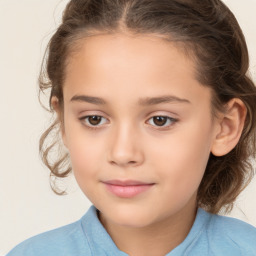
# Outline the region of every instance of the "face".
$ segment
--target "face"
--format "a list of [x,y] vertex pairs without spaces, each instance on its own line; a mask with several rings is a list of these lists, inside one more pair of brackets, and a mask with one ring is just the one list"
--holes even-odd
[[66,72],[66,78],[63,89],[64,97],[64,109],[63,140],[69,152],[74,174],[81,189],[91,202],[98,208],[105,219],[119,225],[138,227],[146,226],[171,217],[185,209],[187,205],[192,204],[195,208],[196,193],[204,173],[215,135],[215,124],[211,114],[211,92],[209,88],[201,85],[195,78],[195,70],[194,63],[189,59],[171,43],[164,42],[159,38],[151,36],[131,37],[124,35],[98,35],[83,41],[79,50],[70,57]]

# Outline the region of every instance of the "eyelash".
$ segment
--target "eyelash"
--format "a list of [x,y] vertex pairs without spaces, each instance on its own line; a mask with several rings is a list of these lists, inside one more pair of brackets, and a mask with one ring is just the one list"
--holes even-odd
[[[152,116],[149,120],[155,117],[162,117],[167,119],[166,123],[168,120],[172,123],[170,125],[166,126],[156,126],[154,127],[159,127],[161,128],[157,128],[155,129],[162,130],[166,130],[170,129],[170,127],[176,123],[177,121],[178,123],[178,119],[173,118],[168,116],[160,115],[155,115],[157,116]],[[99,115],[87,115],[89,116],[84,116],[78,119],[84,124],[82,125],[86,126],[86,128],[94,130],[100,129],[99,125],[89,125],[84,122],[90,117],[100,117],[102,121],[102,118],[106,119],[105,118]],[[160,127],[165,127],[163,128]]]

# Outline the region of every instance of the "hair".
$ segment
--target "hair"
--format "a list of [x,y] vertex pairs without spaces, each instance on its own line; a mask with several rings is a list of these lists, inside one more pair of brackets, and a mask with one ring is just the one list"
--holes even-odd
[[[118,34],[123,33],[136,36],[145,35],[155,35],[182,48],[183,52],[189,54],[196,64],[196,78],[202,85],[212,89],[212,107],[213,113],[225,110],[225,104],[233,98],[240,98],[247,108],[247,113],[241,137],[235,148],[226,155],[217,157],[211,154],[202,180],[198,189],[197,200],[198,206],[212,213],[218,213],[221,209],[228,213],[232,208],[235,200],[240,193],[249,183],[254,175],[253,162],[255,158],[256,146],[255,133],[256,119],[256,87],[248,73],[249,59],[246,42],[242,31],[234,15],[224,3],[219,0],[71,0],[64,10],[61,23],[49,41],[41,68],[39,79],[40,96],[42,92],[50,91],[50,112],[55,113],[51,104],[52,96],[56,96],[63,111],[63,84],[65,80],[65,71],[70,54],[77,50],[80,42],[90,36],[101,34]],[[52,181],[59,178],[67,177],[72,170],[68,154],[61,151],[58,155],[54,149],[60,145],[61,122],[56,115],[51,125],[42,135],[40,141],[40,148],[41,157],[46,166],[50,169]],[[65,194],[65,191],[59,191],[54,181],[51,185],[54,192],[58,194]]]

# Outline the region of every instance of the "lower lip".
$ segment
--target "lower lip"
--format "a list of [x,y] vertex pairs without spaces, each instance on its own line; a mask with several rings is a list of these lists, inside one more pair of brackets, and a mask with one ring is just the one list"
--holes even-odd
[[138,195],[150,189],[154,184],[136,185],[132,185],[122,186],[118,185],[108,184],[105,183],[106,187],[108,190],[109,191],[115,195],[122,198],[130,198]]

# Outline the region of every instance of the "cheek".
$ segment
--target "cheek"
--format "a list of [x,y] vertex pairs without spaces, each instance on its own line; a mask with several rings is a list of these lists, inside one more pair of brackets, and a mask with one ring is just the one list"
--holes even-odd
[[98,169],[100,164],[100,148],[101,148],[97,143],[93,142],[89,139],[85,140],[81,140],[81,138],[77,139],[79,140],[73,140],[71,144],[70,142],[69,149],[70,157],[74,172],[78,172],[82,175],[86,175],[86,174],[90,175],[92,174],[92,170]]
[[102,162],[98,159],[102,159],[102,152],[103,146],[101,140],[97,140],[83,127],[79,124],[71,122],[65,126],[65,138],[71,161],[73,172],[76,178],[79,185],[85,187],[83,184],[87,183],[98,173],[94,170],[100,170]]
[[171,191],[173,195],[180,197],[193,195],[192,194],[197,190],[205,171],[210,152],[211,144],[211,127],[209,126],[202,127],[196,123],[180,130],[173,136],[163,144],[161,152],[156,149],[151,154],[156,156],[156,162],[154,162],[154,169],[159,170],[159,179],[165,181],[165,190]]
[[72,165],[73,173],[76,180],[79,186],[85,195],[89,198],[93,198],[98,195],[95,195],[95,183],[98,179],[97,173],[101,168],[99,159],[101,159],[100,156],[99,147],[97,144],[93,144],[93,142],[89,140],[81,140],[81,138],[78,140],[73,140],[69,148],[70,158]]

